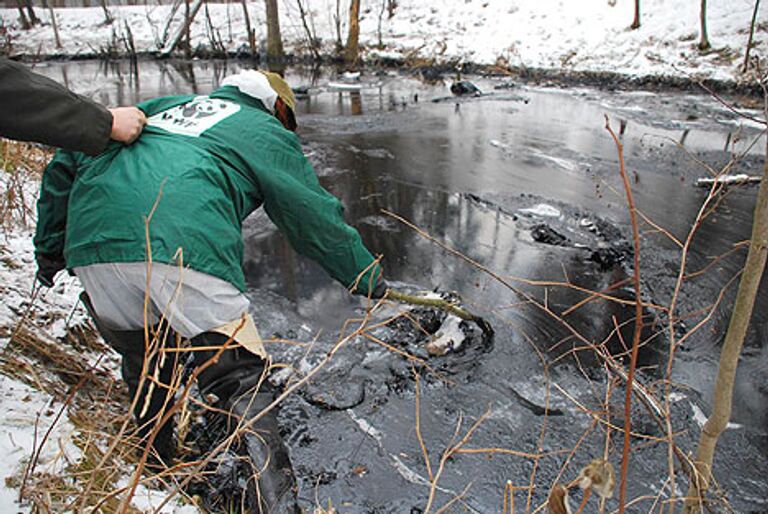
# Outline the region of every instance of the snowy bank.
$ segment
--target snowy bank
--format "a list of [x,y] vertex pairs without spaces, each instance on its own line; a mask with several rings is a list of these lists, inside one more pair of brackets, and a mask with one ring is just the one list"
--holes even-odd
[[[390,19],[386,0],[374,0],[363,4],[360,38],[366,60],[385,58],[409,62],[427,61],[439,64],[463,62],[517,69],[557,69],[565,71],[615,72],[635,76],[670,76],[743,82],[750,78],[741,72],[755,0],[711,0],[708,4],[708,35],[714,50],[707,53],[699,52],[699,3],[688,0],[643,0],[640,29],[630,30],[635,2],[628,0],[551,1],[525,0],[399,0]],[[44,23],[26,31],[21,29],[17,9],[0,9],[0,39],[5,28],[5,41],[0,43],[11,56],[58,56],[91,57],[125,51],[127,40],[132,40],[138,53],[154,53],[162,49],[181,20],[183,8],[173,15],[172,6],[151,4],[140,6],[113,6],[108,9],[114,20],[107,25],[102,8],[54,8],[61,46],[57,47],[49,10],[35,10]],[[191,46],[202,54],[222,48],[231,54],[248,49],[248,41],[242,4],[210,4],[200,9],[191,27]],[[332,54],[336,38],[336,2],[332,0],[311,0],[306,25],[327,55]],[[307,34],[295,1],[279,2],[283,40],[288,54],[309,55]],[[265,3],[247,2],[248,16],[262,52],[266,35]],[[768,15],[765,7],[758,15],[752,53],[755,60],[764,59],[768,37]],[[342,41],[346,37],[347,12],[340,12]]]
[[[125,462],[131,447],[123,448],[100,469],[94,465],[104,454],[114,426],[119,426],[126,418],[125,400],[119,394],[119,357],[104,344],[87,325],[85,309],[77,303],[81,287],[77,278],[60,273],[54,287],[33,289],[36,269],[33,244],[34,206],[39,188],[39,173],[52,154],[33,145],[0,141],[0,221],[0,290],[3,300],[0,304],[0,401],[4,414],[0,420],[0,459],[3,464],[0,489],[0,512],[9,513],[79,511],[68,502],[82,499],[78,496],[90,481],[115,488],[126,485],[133,468]],[[151,510],[168,496],[166,492],[140,486],[131,504],[143,512]],[[159,512],[167,514],[190,514],[198,511],[195,507],[173,501]],[[119,473],[104,474],[111,466],[121,466]],[[17,504],[22,489],[24,502]]]

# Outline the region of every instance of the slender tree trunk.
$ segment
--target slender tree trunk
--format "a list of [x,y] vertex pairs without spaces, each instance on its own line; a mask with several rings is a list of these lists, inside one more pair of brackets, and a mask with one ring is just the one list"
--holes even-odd
[[23,30],[28,30],[31,28],[31,24],[26,15],[23,9],[24,5],[22,0],[17,0],[17,6],[20,18],[21,25]]
[[342,37],[341,32],[341,0],[336,0],[336,11],[334,17],[334,24],[336,35],[335,49],[337,56],[341,56],[343,49]]
[[[228,42],[232,43],[233,39],[232,24],[230,8],[231,6],[231,0],[226,0],[227,10],[227,18],[228,38]],[[246,24],[249,29],[249,44],[250,42],[250,21],[246,15]],[[247,8],[243,11],[247,14]]]
[[[184,21],[179,27],[175,29],[173,34],[160,52],[160,56],[168,57],[179,44],[184,35],[188,33],[191,24],[202,5],[202,0],[195,0],[188,15],[185,15]],[[169,31],[171,21],[170,19],[168,25],[165,32]]]
[[753,227],[750,245],[722,350],[715,386],[712,412],[701,432],[696,459],[698,481],[692,480],[689,489],[684,514],[700,513],[702,498],[710,484],[714,453],[719,436],[726,428],[731,416],[733,389],[737,366],[768,256],[768,162],[766,162],[753,216]]
[[381,0],[382,2],[381,7],[378,18],[377,33],[378,44],[378,48],[381,49],[385,46],[383,45],[382,24],[383,18],[387,5],[387,0]]
[[275,62],[284,60],[284,53],[281,36],[280,29],[278,8],[276,0],[266,0],[267,30],[267,60]]
[[387,0],[387,4],[388,18],[390,19],[394,17],[397,6],[398,5],[396,0]]
[[50,4],[48,4],[47,0],[43,0],[43,7],[48,9],[50,18],[51,18],[51,22],[54,33],[56,48],[61,50],[62,46],[58,29],[57,21],[53,9]]
[[307,21],[307,17],[308,13],[304,8],[302,0],[296,0],[298,6],[303,27],[307,36],[309,47],[313,55],[316,62],[320,62],[321,58],[317,43],[317,39],[314,35]]
[[190,0],[185,0],[185,15],[184,46],[184,51],[186,59],[191,57],[191,45],[190,28],[192,20],[191,19]]
[[159,45],[164,50],[166,46],[169,42],[169,38],[171,37],[171,30],[173,21],[176,15],[181,4],[181,0],[175,0],[168,15],[166,23],[160,40]]
[[634,10],[634,19],[630,27],[630,28],[634,30],[639,28],[641,23],[640,20],[640,0],[635,0],[634,5],[635,9]]
[[751,21],[748,42],[745,51],[745,55],[743,64],[742,68],[742,72],[746,73],[748,69],[749,63],[750,50],[751,50],[756,20],[759,8],[760,0],[756,0]]
[[706,0],[701,0],[700,19],[700,40],[698,45],[699,51],[705,51],[710,49],[711,47],[708,37],[707,29],[706,16],[707,3]]
[[247,5],[247,0],[242,0],[241,2],[243,10],[249,46],[251,53],[251,57],[256,56],[258,52],[256,46],[255,33],[251,25],[249,13]]
[[105,26],[110,24],[114,21],[109,10],[107,5],[106,0],[100,0],[100,5],[103,11],[105,19],[104,22]]
[[24,2],[28,17],[31,24],[34,25],[41,23],[35,12],[31,0],[24,0]]
[[359,59],[359,17],[361,0],[351,0],[349,11],[349,29],[345,53],[345,61],[349,64],[356,64]]
[[220,31],[214,26],[211,17],[207,1],[205,7],[206,30],[208,34],[209,40],[213,53],[220,55],[226,58],[226,48],[222,41]]
[[134,37],[129,24],[127,20],[123,20],[124,24],[125,37],[123,38],[125,49],[130,59],[132,76],[138,77],[138,61]]

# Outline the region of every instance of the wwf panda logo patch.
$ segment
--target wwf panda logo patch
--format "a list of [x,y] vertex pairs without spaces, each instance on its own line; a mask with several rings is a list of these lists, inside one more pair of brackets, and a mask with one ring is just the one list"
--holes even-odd
[[226,100],[214,99],[207,96],[198,96],[186,104],[180,105],[154,115],[148,119],[148,125],[163,129],[169,132],[190,136],[198,137],[204,132],[240,110],[240,105]]

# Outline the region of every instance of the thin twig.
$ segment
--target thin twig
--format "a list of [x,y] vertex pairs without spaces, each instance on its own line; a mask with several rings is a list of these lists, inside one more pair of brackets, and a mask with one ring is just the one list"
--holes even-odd
[[446,449],[442,454],[438,468],[431,483],[430,491],[428,501],[424,510],[424,514],[429,514],[435,499],[438,484],[445,467],[446,462],[450,459],[452,455],[471,439],[472,435],[487,418],[491,414],[489,409],[470,427],[462,438],[454,445],[453,443],[458,435],[461,427],[462,417],[460,416],[451,441]]
[[752,121],[761,125],[765,125],[768,124],[765,120],[753,117],[738,110],[731,104],[723,99],[713,90],[706,85],[703,81],[699,80],[698,85],[713,97],[717,101],[729,110],[738,116],[745,119]]
[[624,416],[624,440],[622,456],[619,503],[619,514],[624,514],[625,510],[627,473],[630,449],[631,412],[632,384],[633,384],[643,323],[642,318],[642,295],[640,283],[640,248],[639,233],[636,210],[629,179],[626,172],[622,145],[619,139],[610,126],[607,114],[605,120],[605,127],[613,139],[617,149],[621,177],[624,185],[631,222],[633,235],[634,255],[634,286],[636,299],[635,312],[635,323],[630,364],[628,374],[625,397]]
[[431,483],[434,479],[428,452],[422,436],[420,422],[420,377],[417,371],[414,369],[412,370],[415,380],[415,429],[419,445],[421,449],[428,475],[430,481]]

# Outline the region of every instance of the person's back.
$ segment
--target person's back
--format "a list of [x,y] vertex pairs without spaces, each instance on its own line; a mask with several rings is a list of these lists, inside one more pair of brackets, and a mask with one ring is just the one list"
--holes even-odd
[[[242,249],[240,223],[260,202],[257,180],[253,170],[255,163],[266,163],[271,153],[281,152],[301,158],[300,149],[283,142],[291,137],[274,117],[244,98],[240,103],[227,99],[173,97],[154,100],[140,106],[149,114],[149,123],[140,139],[129,147],[114,145],[98,157],[77,156],[77,174],[69,201],[65,257],[68,267],[77,267],[100,262],[142,262],[147,259],[146,234],[148,228],[153,261],[172,264],[177,262],[180,249],[184,264],[244,287],[240,267]],[[234,98],[245,96],[236,91],[224,92]]]
[[[39,208],[41,218],[66,226],[66,247],[63,252],[68,269],[101,262],[143,262],[147,260],[146,229],[154,262],[177,264],[181,254],[184,265],[230,282],[242,291],[245,287],[242,263],[241,222],[263,202],[268,214],[298,251],[318,261],[331,275],[348,287],[373,260],[356,231],[343,222],[341,203],[322,188],[302,152],[298,139],[264,108],[261,102],[228,85],[204,97],[166,97],[140,104],[150,119],[141,138],[129,147],[114,145],[97,157],[61,152],[49,168],[61,176],[49,179],[46,172]],[[50,242],[38,229],[37,250],[44,254],[54,253],[61,241]],[[65,217],[61,199],[74,178]],[[75,168],[76,176],[62,177]]]

